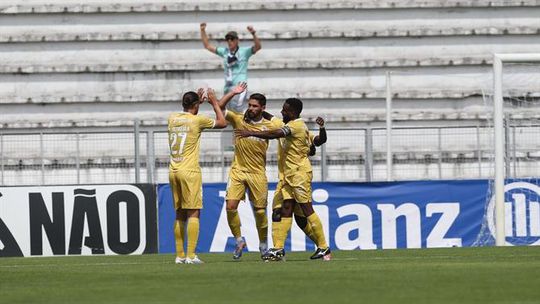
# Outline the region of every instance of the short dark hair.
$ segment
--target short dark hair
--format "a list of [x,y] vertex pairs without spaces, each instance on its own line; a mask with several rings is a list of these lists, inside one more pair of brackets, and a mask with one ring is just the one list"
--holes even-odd
[[250,95],[249,99],[253,99],[258,101],[261,106],[265,106],[266,104],[266,98],[263,94],[257,93],[253,93],[255,94]]
[[286,99],[285,103],[289,104],[289,105],[295,113],[295,114],[299,116],[302,111],[303,107],[303,104],[301,100],[296,98],[289,98],[287,99]]
[[199,102],[199,98],[198,94],[192,91],[188,91],[190,92],[187,92],[183,95],[182,102],[183,107],[187,109],[191,108]]
[[238,39],[238,35],[236,31],[229,31],[225,36],[226,41],[228,39]]

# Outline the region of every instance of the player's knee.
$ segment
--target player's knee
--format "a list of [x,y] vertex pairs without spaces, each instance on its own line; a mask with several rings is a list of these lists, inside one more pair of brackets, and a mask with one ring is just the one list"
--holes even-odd
[[303,216],[300,216],[296,214],[294,214],[295,220],[297,224],[302,230],[306,227],[307,223],[307,218]]
[[300,204],[300,207],[305,217],[308,217],[314,213],[314,208],[313,210],[312,204],[311,202],[307,202],[309,203]]
[[294,200],[285,200],[283,204],[281,210],[281,216],[284,217],[292,217],[294,205]]
[[235,211],[239,208],[238,207],[239,202],[230,200],[227,200],[226,205],[226,211],[231,212]]
[[200,218],[200,209],[191,209],[186,211],[187,215],[188,220],[190,218]]
[[277,208],[279,209],[274,209],[272,213],[272,221],[275,222],[280,222],[281,220],[281,209]]
[[176,220],[185,221],[187,218],[187,213],[183,210],[179,208],[176,211]]

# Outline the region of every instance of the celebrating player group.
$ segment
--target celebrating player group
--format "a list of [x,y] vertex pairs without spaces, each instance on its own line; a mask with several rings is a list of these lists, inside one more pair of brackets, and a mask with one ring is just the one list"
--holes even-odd
[[[319,117],[315,120],[319,127],[319,135],[311,134],[300,116],[303,106],[302,101],[296,98],[286,98],[281,111],[282,120],[265,111],[267,98],[261,93],[251,94],[247,100],[247,60],[262,47],[253,27],[247,26],[248,31],[253,35],[253,47],[240,47],[238,35],[234,30],[225,35],[228,47],[216,47],[211,44],[206,33],[206,23],[200,23],[201,37],[205,49],[223,58],[225,74],[225,94],[219,101],[212,89],[184,93],[182,100],[183,112],[170,114],[168,125],[170,156],[169,177],[176,213],[174,229],[176,244],[176,263],[198,264],[203,263],[195,253],[199,232],[199,220],[202,207],[202,178],[199,162],[200,133],[206,128],[225,128],[229,122],[235,131],[234,143],[235,149],[226,191],[226,208],[228,224],[237,242],[232,259],[239,260],[247,244],[241,234],[241,223],[237,208],[247,193],[252,206],[259,238],[259,248],[263,261],[280,261],[285,259],[284,244],[292,224],[293,214],[297,224],[318,247],[310,259],[331,260],[331,253],[323,232],[322,223],[312,207],[311,195],[312,168],[308,156],[315,154],[315,147],[324,144],[327,138],[323,119]],[[266,212],[268,201],[268,184],[266,174],[266,156],[270,138],[278,140],[278,161],[279,179],[272,204],[272,237],[274,248],[268,248],[268,218]],[[206,101],[211,105],[215,113],[215,120],[198,114],[200,104]]]
[[[310,258],[330,260],[331,254],[323,232],[321,221],[313,209],[311,198],[312,171],[309,156],[314,153],[315,147],[326,143],[326,133],[323,119],[318,117],[316,121],[319,126],[319,135],[311,134],[300,116],[303,106],[302,101],[296,98],[285,99],[281,112],[283,119],[278,118],[265,111],[266,99],[264,95],[257,93],[249,95],[247,109],[244,114],[225,109],[227,103],[236,95],[243,93],[246,89],[246,83],[240,83],[218,101],[213,90],[184,93],[182,101],[183,112],[171,114],[168,120],[170,159],[170,172],[169,176],[176,212],[175,232],[176,246],[176,263],[203,263],[195,254],[199,231],[199,219],[202,206],[202,178],[199,163],[199,153],[200,137],[202,130],[210,128],[224,128],[229,121],[235,132],[235,150],[228,181],[226,195],[227,220],[232,233],[236,239],[236,246],[232,259],[240,259],[246,244],[240,232],[241,221],[237,209],[247,192],[254,212],[259,239],[259,247],[262,259],[266,261],[279,261],[285,258],[284,244],[292,224],[293,213],[298,225],[317,246],[317,250]],[[278,159],[279,181],[275,192],[272,209],[272,235],[274,248],[267,247],[268,219],[266,214],[268,191],[268,186],[265,167],[269,139],[278,139]],[[215,113],[215,119],[211,119],[198,114],[199,107],[203,101],[209,102]],[[187,252],[184,251],[184,239],[187,231]]]

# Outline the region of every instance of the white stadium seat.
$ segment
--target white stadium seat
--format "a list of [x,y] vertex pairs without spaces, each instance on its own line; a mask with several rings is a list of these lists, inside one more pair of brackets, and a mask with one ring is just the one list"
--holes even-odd
[[[486,117],[486,107],[482,94],[492,89],[492,53],[540,52],[540,1],[445,1],[441,0],[347,1],[264,1],[214,0],[210,1],[104,0],[81,1],[75,0],[16,0],[0,4],[0,131],[49,127],[131,129],[136,119],[144,126],[164,129],[169,112],[180,110],[180,97],[186,91],[208,86],[215,88],[220,96],[223,83],[223,68],[221,59],[203,49],[199,32],[199,22],[208,22],[208,32],[214,44],[226,45],[221,39],[228,30],[237,30],[244,46],[252,43],[246,25],[253,25],[262,41],[262,50],[249,61],[249,93],[262,92],[268,97],[268,111],[278,113],[285,98],[298,96],[305,101],[303,116],[311,122],[322,112],[332,127],[351,127],[384,126],[386,88],[385,73],[391,71],[394,102],[394,119],[399,123],[432,126],[442,122],[456,125]],[[395,151],[397,160],[422,161],[427,171],[432,150],[421,148],[437,145],[437,137],[408,130],[407,139],[396,143]],[[459,167],[459,161],[476,159],[476,138],[456,135],[444,149],[454,166]],[[88,156],[96,164],[119,164],[114,170],[133,170],[120,165],[131,151],[116,148]],[[40,147],[33,147],[31,153],[16,155],[18,145],[11,150],[2,150],[8,166],[36,163]],[[539,98],[540,82],[525,82],[512,87],[513,95]],[[378,164],[385,156],[384,137],[373,141],[374,177],[385,173]],[[361,179],[365,177],[349,163],[328,173],[330,179],[349,174],[344,179]],[[334,143],[329,155],[343,159],[358,151],[347,141]],[[74,149],[64,148],[65,158],[58,157],[55,149],[49,150],[45,166],[73,162]],[[221,142],[208,140],[202,151],[209,162],[219,162]],[[526,119],[540,117],[540,108],[528,108],[512,114]],[[525,79],[539,73],[536,66],[520,71],[519,77]],[[530,147],[533,155],[540,144],[517,142],[519,149]],[[401,173],[415,168],[409,164],[397,164]],[[157,176],[166,177],[166,167],[160,167]],[[168,152],[160,149],[155,155],[160,159]],[[456,176],[466,176],[468,172],[455,169]],[[203,105],[202,113],[211,114],[209,106]],[[95,175],[99,168],[87,168]]]

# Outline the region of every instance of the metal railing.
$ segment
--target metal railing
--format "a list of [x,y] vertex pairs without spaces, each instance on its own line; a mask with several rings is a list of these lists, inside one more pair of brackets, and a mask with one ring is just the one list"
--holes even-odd
[[[110,130],[104,129],[72,130],[44,130],[37,132],[18,130],[0,130],[0,185],[100,184],[105,183],[168,183],[168,143],[165,128],[143,128],[136,122],[133,128]],[[442,126],[396,127],[392,129],[392,167],[387,170],[387,152],[386,131],[384,127],[328,128],[328,142],[317,150],[317,154],[311,158],[314,171],[314,181],[385,181],[390,171],[394,180],[491,178],[493,174],[493,149],[492,128],[482,123],[454,126]],[[507,125],[507,176],[520,177],[537,175],[540,164],[540,125]],[[234,154],[232,129],[204,131],[201,140],[201,152],[200,161],[204,182],[226,182],[229,168]],[[267,174],[270,181],[277,181],[277,144],[271,141],[267,155]]]

